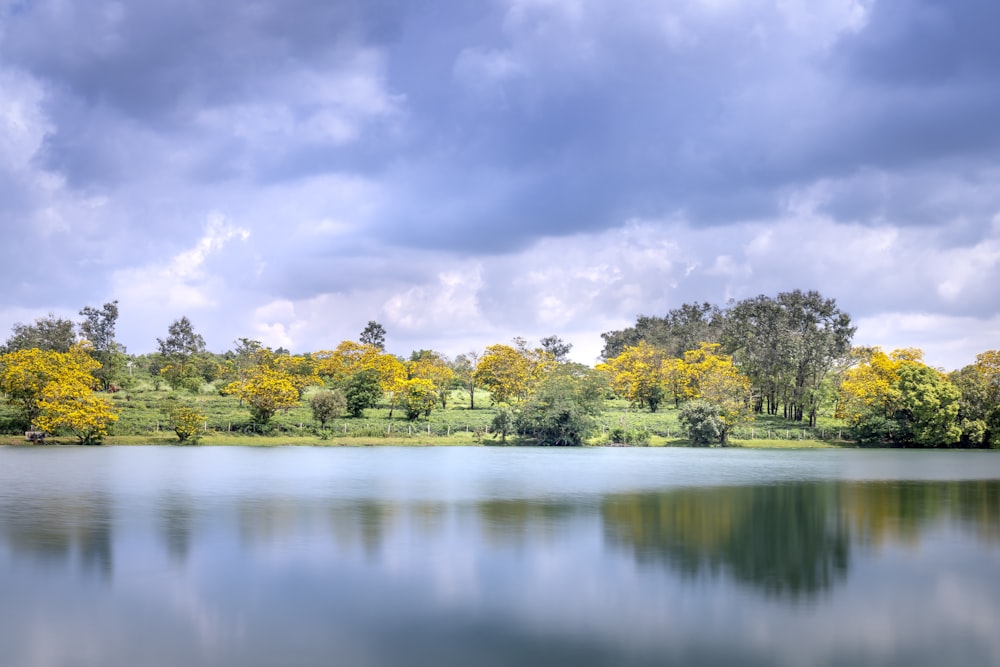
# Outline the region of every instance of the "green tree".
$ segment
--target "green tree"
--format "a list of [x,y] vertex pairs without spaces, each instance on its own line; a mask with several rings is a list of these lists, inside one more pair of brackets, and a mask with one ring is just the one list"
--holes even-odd
[[347,401],[342,391],[338,390],[325,390],[315,393],[310,399],[310,406],[314,419],[320,423],[321,428],[325,428],[328,421],[342,416],[347,408]]
[[601,410],[607,385],[606,375],[578,364],[567,363],[559,366],[545,377],[521,408],[516,421],[518,432],[544,445],[581,445],[594,430],[596,423],[595,417]]
[[205,352],[205,342],[202,336],[196,333],[190,320],[185,316],[169,324],[167,337],[163,339],[157,338],[159,352],[163,358],[163,364],[159,372],[173,388],[185,388],[196,392],[204,379],[201,369],[194,362],[195,355]]
[[475,351],[470,352],[458,355],[455,359],[451,366],[455,376],[462,385],[469,396],[469,410],[475,410],[475,390],[480,385],[476,373],[481,355]]
[[356,372],[347,378],[343,388],[349,414],[356,418],[362,417],[365,409],[375,407],[382,394],[379,372],[375,369],[364,369]]
[[898,419],[903,427],[903,438],[919,446],[950,446],[958,443],[962,433],[957,420],[960,406],[961,393],[937,371],[923,364],[905,363],[899,369],[898,389],[900,393]]
[[374,320],[368,322],[360,335],[359,340],[363,345],[371,345],[375,347],[380,351],[384,351],[385,345],[386,330],[381,324]]
[[59,318],[50,313],[47,317],[40,317],[32,324],[28,325],[17,323],[12,326],[12,334],[7,340],[5,345],[0,349],[0,353],[5,353],[35,348],[45,351],[52,351],[66,353],[76,341],[75,326],[73,322],[67,319]]
[[119,315],[118,302],[117,300],[103,304],[102,308],[84,307],[79,314],[85,318],[79,326],[81,336],[91,344],[91,356],[101,364],[101,368],[94,372],[99,381],[102,389],[106,390],[119,381],[126,361],[125,348],[115,341],[115,327]]
[[555,335],[543,337],[540,341],[541,349],[550,355],[552,359],[558,363],[562,363],[568,361],[568,354],[572,349],[573,345],[564,341],[559,337]]
[[691,444],[699,446],[707,446],[713,443],[726,444],[726,429],[717,406],[705,400],[695,400],[686,403],[681,407],[678,420],[685,429]]

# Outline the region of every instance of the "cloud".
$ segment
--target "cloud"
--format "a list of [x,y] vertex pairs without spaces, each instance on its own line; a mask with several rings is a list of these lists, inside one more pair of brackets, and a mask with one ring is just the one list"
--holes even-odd
[[564,334],[589,361],[600,344],[599,333],[689,301],[715,301],[798,288],[818,288],[867,323],[926,316],[925,330],[863,328],[932,341],[964,322],[995,333],[998,236],[1000,87],[993,78],[1000,52],[989,32],[997,10],[971,0],[898,4],[877,0],[651,2],[647,0],[498,0],[492,3],[315,1],[192,4],[100,0],[83,8],[54,0],[0,4],[0,238],[7,252],[8,288],[0,312],[23,319],[120,298],[124,305],[120,330],[132,350],[148,350],[169,321],[191,310],[211,347],[251,334],[293,349],[329,347],[377,317],[389,324],[391,344],[460,349],[525,335]]

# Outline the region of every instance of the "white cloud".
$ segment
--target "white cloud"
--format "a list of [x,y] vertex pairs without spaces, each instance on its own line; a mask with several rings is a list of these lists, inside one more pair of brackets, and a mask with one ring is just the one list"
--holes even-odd
[[209,215],[202,235],[193,246],[177,253],[163,265],[156,263],[137,268],[130,268],[116,272],[115,283],[120,286],[118,292],[122,305],[144,311],[161,308],[176,312],[192,309],[201,309],[217,305],[219,295],[213,292],[222,282],[221,277],[212,273],[205,265],[210,257],[219,253],[234,240],[246,241],[250,236],[249,230],[233,225],[220,212]]

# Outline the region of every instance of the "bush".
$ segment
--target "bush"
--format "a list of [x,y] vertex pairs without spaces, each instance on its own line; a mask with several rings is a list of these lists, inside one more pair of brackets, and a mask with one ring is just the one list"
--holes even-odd
[[694,445],[701,446],[707,446],[715,442],[725,445],[725,428],[716,406],[706,401],[693,401],[686,404],[680,409],[679,422],[686,429],[689,441]]
[[628,428],[623,426],[617,426],[610,429],[607,434],[607,442],[613,444],[621,444],[646,446],[650,443],[651,433],[648,429],[641,427]]
[[321,428],[325,428],[327,422],[341,416],[347,408],[347,401],[344,393],[339,390],[332,391],[321,391],[314,394],[310,400],[310,406],[314,419],[320,423]]

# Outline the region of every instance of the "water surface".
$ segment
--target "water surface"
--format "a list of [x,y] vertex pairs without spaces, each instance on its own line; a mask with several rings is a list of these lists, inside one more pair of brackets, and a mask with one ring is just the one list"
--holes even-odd
[[75,665],[331,665],[887,665],[1000,664],[1000,455],[992,452],[683,450],[669,449],[40,447],[0,449],[0,645],[5,666]]

